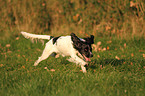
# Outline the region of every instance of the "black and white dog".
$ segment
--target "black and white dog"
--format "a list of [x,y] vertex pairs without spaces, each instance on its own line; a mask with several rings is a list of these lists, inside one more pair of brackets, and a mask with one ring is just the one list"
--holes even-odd
[[70,36],[64,36],[54,37],[47,35],[40,35],[32,34],[25,32],[21,32],[21,33],[25,38],[36,39],[47,39],[49,40],[46,44],[42,54],[34,64],[34,66],[36,66],[43,60],[44,60],[49,57],[52,53],[61,54],[63,56],[68,56],[72,57],[68,59],[68,61],[73,62],[80,65],[82,69],[83,72],[86,72],[85,64],[86,65],[88,64],[87,61],[91,61],[90,58],[91,57],[93,57],[91,44],[95,43],[94,42],[94,36],[92,35],[89,37],[83,39],[79,38],[73,33],[72,32]]

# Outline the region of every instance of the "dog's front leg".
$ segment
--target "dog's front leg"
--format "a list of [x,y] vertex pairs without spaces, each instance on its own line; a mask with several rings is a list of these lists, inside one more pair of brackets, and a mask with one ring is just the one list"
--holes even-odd
[[78,62],[73,58],[68,58],[70,59],[66,59],[70,62],[72,62],[77,64],[78,66],[79,62]]
[[71,62],[75,62],[76,64],[80,64],[81,68],[84,74],[86,71],[85,65],[89,64],[83,60],[76,55],[73,56],[70,56],[73,58],[67,59]]
[[[81,63],[76,61],[76,60],[72,58],[68,58],[70,59],[66,59],[70,62],[74,62],[72,63],[80,64],[81,68],[84,74],[86,72],[86,68],[84,67],[84,63],[83,65],[81,61]],[[86,62],[86,64],[87,64],[87,63]]]
[[81,65],[81,68],[83,72],[84,73],[88,72],[86,71],[86,67],[83,66],[85,65]]

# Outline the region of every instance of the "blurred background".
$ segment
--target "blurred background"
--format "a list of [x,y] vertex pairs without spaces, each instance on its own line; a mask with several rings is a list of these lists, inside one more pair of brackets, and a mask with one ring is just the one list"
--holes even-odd
[[42,34],[48,34],[56,36],[59,35],[68,35],[73,32],[78,34],[76,35],[81,36],[87,36],[91,34],[92,34],[98,37],[113,37],[124,38],[141,37],[145,37],[145,0],[0,0],[0,39],[5,39],[9,38],[13,36],[19,35],[21,31],[26,31],[31,33]]

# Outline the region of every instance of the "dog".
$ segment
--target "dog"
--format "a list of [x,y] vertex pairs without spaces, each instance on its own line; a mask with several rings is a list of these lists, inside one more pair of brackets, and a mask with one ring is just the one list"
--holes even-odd
[[85,65],[88,65],[88,61],[91,61],[90,58],[93,57],[92,51],[92,47],[91,46],[94,42],[94,36],[92,35],[89,36],[91,37],[83,38],[83,39],[78,37],[73,33],[70,34],[70,36],[63,36],[55,37],[47,35],[38,35],[25,32],[22,31],[21,33],[24,37],[28,39],[29,38],[33,40],[34,39],[45,39],[49,40],[46,44],[42,54],[34,64],[34,66],[37,66],[41,61],[47,59],[52,53],[53,55],[53,53],[62,55],[63,57],[66,56],[70,56],[70,58],[66,60],[70,61],[68,62],[73,62],[81,66],[81,68],[84,73],[86,72],[86,68]]

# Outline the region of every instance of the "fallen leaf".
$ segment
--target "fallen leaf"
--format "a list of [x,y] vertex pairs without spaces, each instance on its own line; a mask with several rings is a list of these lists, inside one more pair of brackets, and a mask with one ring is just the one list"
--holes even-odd
[[137,9],[137,3],[135,3],[132,1],[130,1],[130,7],[136,7]]
[[28,61],[28,59],[25,60]]
[[16,40],[19,40],[19,37],[16,37]]
[[125,94],[127,91],[128,90],[124,90]]
[[121,55],[121,57],[127,57],[125,55]]
[[102,65],[100,65],[100,68],[103,69]]
[[7,51],[7,53],[12,53],[12,51]]
[[145,58],[145,54],[143,54],[144,59]]
[[96,50],[96,53],[98,48],[97,45],[93,44],[92,46],[95,52]]
[[114,34],[115,34],[116,30],[114,29],[110,32]]
[[37,48],[36,50],[40,52],[41,50]]
[[110,30],[112,28],[110,26],[106,26],[106,31]]
[[80,20],[79,19],[78,16],[79,18],[79,14],[75,14],[77,15],[73,16],[73,20],[76,21]]
[[56,70],[54,69],[49,70],[53,72]]
[[21,55],[24,57],[25,57],[25,55]]
[[6,55],[6,53],[1,53],[2,55]]
[[97,44],[97,46],[100,46],[101,44],[100,40]]
[[47,67],[44,67],[44,69],[47,69]]
[[124,43],[124,48],[126,48],[126,43]]
[[101,51],[103,49],[99,48],[98,47],[98,51]]
[[109,46],[107,46],[107,50],[109,50]]
[[79,32],[80,34],[84,34],[84,33],[81,29]]
[[82,20],[81,18],[78,23],[79,25],[82,21]]
[[139,52],[145,52],[145,50],[139,50]]
[[43,68],[46,69],[48,71],[50,70],[46,67]]
[[0,63],[0,67],[3,67],[5,65],[1,64]]
[[11,45],[10,44],[6,44],[6,47],[10,47]]
[[100,46],[101,44],[100,40],[97,44],[98,45],[93,44],[92,46],[93,50],[97,52],[98,51],[104,51],[109,50],[109,47],[105,48],[102,49],[102,46]]
[[132,52],[131,54],[132,58],[134,55]]
[[[106,48],[103,48],[102,51],[106,51]],[[109,49],[108,48],[108,50],[109,50]]]
[[86,33],[85,35],[88,37],[89,35]]
[[119,60],[121,59],[117,56],[114,57],[118,60]]
[[132,61],[130,64],[133,65]]
[[112,43],[111,39],[110,41],[107,41],[107,43]]
[[42,3],[42,6],[45,6],[45,3]]
[[23,69],[25,69],[25,66],[22,66]]

